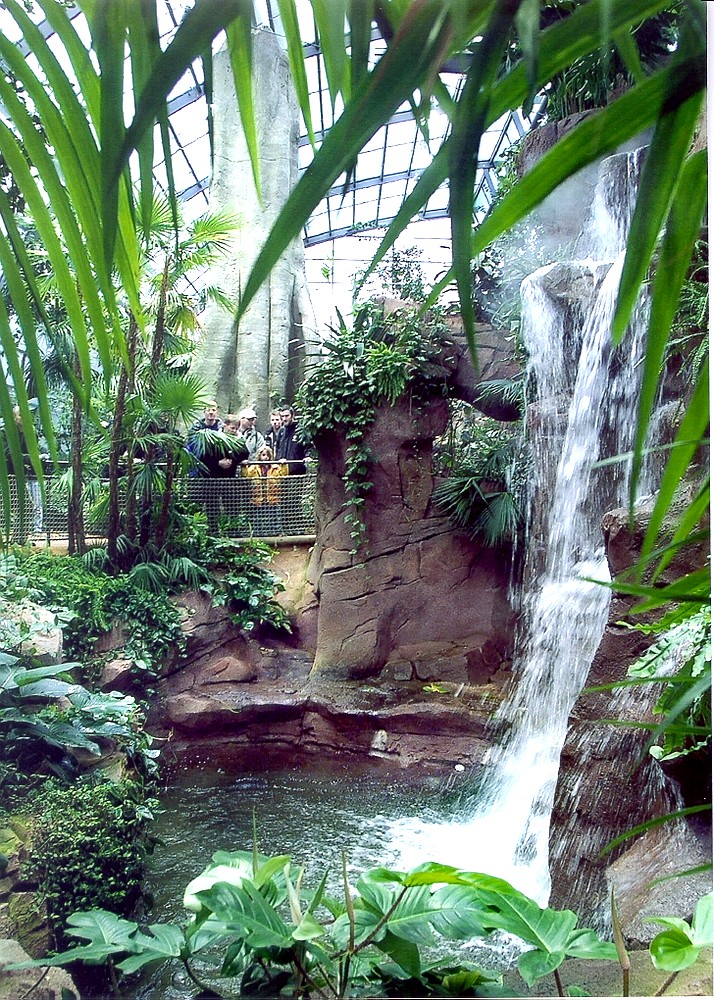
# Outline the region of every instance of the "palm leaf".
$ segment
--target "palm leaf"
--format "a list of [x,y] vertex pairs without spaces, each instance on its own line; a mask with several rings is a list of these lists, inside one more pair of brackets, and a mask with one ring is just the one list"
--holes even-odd
[[677,435],[661,480],[657,497],[642,547],[641,560],[647,560],[654,547],[667,515],[671,507],[677,487],[681,482],[695,454],[701,445],[701,440],[709,423],[709,393],[708,362],[700,372],[691,398],[681,422]]
[[[140,92],[146,84],[154,61],[161,52],[157,14],[155,3],[140,2],[138,11],[134,11],[128,22],[128,39],[133,87],[135,92]],[[154,155],[154,130],[147,130],[136,146],[139,165],[139,197],[141,226],[145,243],[148,243],[153,215],[154,195],[153,161]],[[178,221],[176,215],[176,204],[170,155],[166,157],[168,138],[164,146],[165,162],[169,190],[172,194],[171,203],[174,208],[174,227],[178,230]],[[164,111],[161,121],[162,132],[168,121]]]
[[[200,57],[220,31],[228,28],[236,17],[246,17],[246,11],[249,5],[243,0],[196,0],[194,6],[189,9],[167,49],[155,60],[150,76],[136,102],[134,118],[126,131],[123,142],[113,159],[107,171],[113,185],[117,185],[132,150],[136,147],[144,133],[153,126],[154,121],[161,116],[168,94],[194,59]],[[105,245],[112,241],[111,231],[116,229],[116,220],[107,210],[103,215],[103,228],[110,231],[105,238]]]
[[491,92],[501,65],[503,51],[511,29],[512,21],[519,8],[520,0],[505,0],[495,6],[483,38],[476,48],[455,113],[453,128],[449,145],[449,178],[450,196],[449,211],[451,222],[453,272],[458,290],[465,333],[471,345],[475,340],[475,317],[472,292],[471,251],[473,200],[480,142],[487,123]]
[[653,283],[646,347],[638,404],[638,410],[630,488],[630,505],[634,505],[646,438],[651,414],[654,408],[660,377],[662,363],[694,244],[700,229],[705,207],[707,192],[706,150],[702,150],[687,161],[681,173],[681,178],[673,199]]
[[[101,194],[105,224],[102,228],[104,240],[104,260],[108,271],[113,263],[119,200],[119,189],[113,168],[124,142],[124,51],[127,27],[130,16],[141,16],[135,5],[135,0],[96,0],[86,11],[92,34],[93,47],[98,59],[101,83],[99,132],[101,155]],[[114,220],[108,225],[107,220]]]
[[226,27],[226,35],[236,94],[238,101],[238,109],[251,164],[255,188],[260,203],[262,199],[262,188],[260,174],[260,163],[252,91],[252,0],[240,0],[241,14]]
[[308,84],[305,68],[304,53],[295,4],[295,0],[278,0],[278,6],[285,36],[292,78],[301,113],[306,126],[307,133],[311,144],[314,150],[316,144],[312,119]]
[[345,39],[346,0],[311,0],[314,19],[320,40],[320,44],[324,60],[327,81],[333,112],[335,108],[338,95],[343,94],[348,97],[350,79],[347,72],[347,55]]

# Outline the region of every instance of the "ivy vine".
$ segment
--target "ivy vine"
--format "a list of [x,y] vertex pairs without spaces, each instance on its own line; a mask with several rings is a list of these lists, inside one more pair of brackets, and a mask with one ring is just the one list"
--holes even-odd
[[345,486],[344,510],[352,544],[351,555],[356,555],[365,543],[366,528],[364,516],[366,498],[373,484],[369,477],[372,458],[365,442],[378,406],[384,403],[392,404],[409,391],[416,404],[422,399],[429,383],[429,362],[437,346],[441,327],[439,313],[433,313],[427,321],[421,318],[417,307],[404,306],[388,316],[380,303],[366,302],[356,311],[351,329],[338,311],[339,327],[332,330],[334,337],[325,343],[326,356],[302,385],[297,398],[303,432],[313,440],[326,432],[336,432],[346,439],[344,480]]

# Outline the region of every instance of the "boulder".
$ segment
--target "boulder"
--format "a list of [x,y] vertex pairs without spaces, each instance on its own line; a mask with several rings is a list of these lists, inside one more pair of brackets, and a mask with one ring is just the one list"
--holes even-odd
[[441,677],[440,663],[450,678],[459,657],[461,680],[485,680],[509,662],[514,616],[507,599],[511,555],[507,551],[487,548],[453,529],[447,518],[433,508],[432,497],[436,481],[432,466],[432,440],[444,431],[447,419],[447,401],[439,397],[420,407],[407,398],[379,408],[364,441],[371,457],[369,472],[371,485],[365,506],[366,542],[355,554],[344,504],[345,440],[331,433],[316,440],[320,465],[317,493],[317,534],[308,573],[318,601],[317,638],[314,671],[333,678],[362,678],[376,676],[389,663],[419,662],[418,676]]
[[5,938],[0,940],[0,1000],[21,1000],[26,997],[35,1000],[79,1000],[80,994],[69,975],[64,969],[49,967],[38,967],[26,969],[9,969],[8,966],[28,961],[30,957],[17,941]]
[[48,665],[61,663],[63,655],[63,642],[62,629],[57,623],[55,614],[47,609],[28,601],[24,601],[15,607],[6,604],[3,610],[16,624],[20,630],[29,630],[28,637],[20,644],[19,651],[22,656],[30,656],[42,664]]

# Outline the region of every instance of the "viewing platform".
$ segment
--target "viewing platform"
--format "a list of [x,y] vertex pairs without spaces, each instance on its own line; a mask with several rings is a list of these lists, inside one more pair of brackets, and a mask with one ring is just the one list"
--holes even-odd
[[[175,481],[174,490],[177,495],[206,512],[209,532],[224,537],[281,540],[290,539],[311,540],[315,533],[315,502],[316,470],[308,467],[307,474],[286,476],[268,480],[237,477],[233,479],[203,478],[182,478]],[[23,544],[30,540],[39,545],[65,542],[68,536],[68,483],[64,476],[45,476],[45,502],[41,499],[37,481],[26,481],[24,503],[21,504],[16,480],[10,477],[10,511],[9,540],[11,544]],[[106,537],[106,502],[108,494],[108,482],[100,479],[87,488],[84,509],[85,536],[90,544]],[[8,535],[5,510],[0,504],[0,526],[4,537]]]

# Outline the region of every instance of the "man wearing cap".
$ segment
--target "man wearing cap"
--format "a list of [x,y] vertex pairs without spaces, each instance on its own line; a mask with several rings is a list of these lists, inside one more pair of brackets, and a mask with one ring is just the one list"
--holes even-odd
[[255,428],[256,412],[252,407],[247,407],[239,412],[240,432],[244,439],[249,452],[248,459],[250,460],[254,459],[256,453],[265,443],[264,436]]

